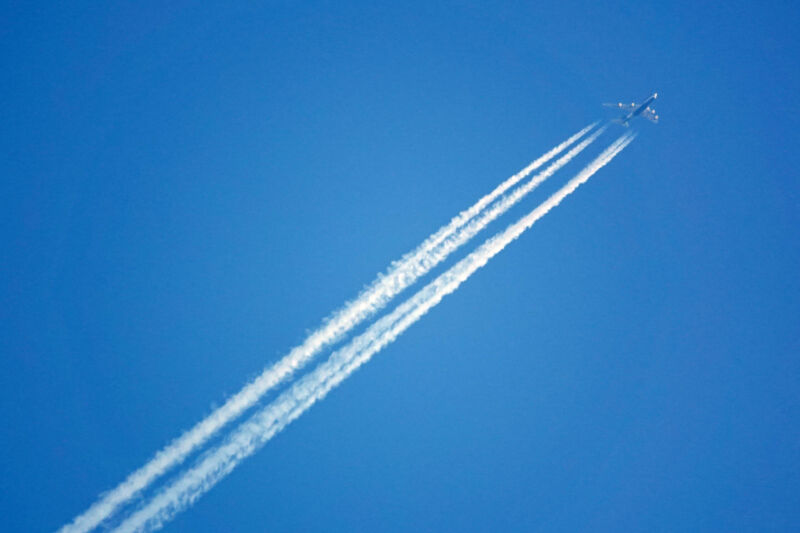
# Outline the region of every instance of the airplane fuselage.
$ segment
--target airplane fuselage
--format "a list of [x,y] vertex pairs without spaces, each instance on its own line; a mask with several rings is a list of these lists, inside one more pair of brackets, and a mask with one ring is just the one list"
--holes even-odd
[[657,93],[655,93],[649,97],[641,104],[621,120],[626,126],[629,121],[641,114],[645,110],[646,110],[651,103],[658,97]]

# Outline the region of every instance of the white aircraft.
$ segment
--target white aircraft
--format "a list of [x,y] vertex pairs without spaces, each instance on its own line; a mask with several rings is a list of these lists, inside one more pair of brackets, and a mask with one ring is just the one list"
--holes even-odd
[[640,115],[654,123],[658,123],[659,116],[654,109],[647,107],[658,97],[658,93],[654,93],[641,104],[631,103],[632,104],[615,103],[604,103],[603,106],[619,109],[625,112],[625,115],[614,121],[628,127],[630,121],[634,118]]

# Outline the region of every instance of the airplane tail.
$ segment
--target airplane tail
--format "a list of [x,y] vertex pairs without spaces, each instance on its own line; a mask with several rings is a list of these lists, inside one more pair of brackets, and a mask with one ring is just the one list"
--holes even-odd
[[621,125],[625,127],[629,127],[629,125],[628,121],[626,121],[620,118],[616,118],[618,119],[613,119],[612,122]]

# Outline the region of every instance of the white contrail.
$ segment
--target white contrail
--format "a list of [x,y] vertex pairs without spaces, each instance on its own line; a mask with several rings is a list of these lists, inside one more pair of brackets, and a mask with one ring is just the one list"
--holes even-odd
[[426,272],[443,260],[456,249],[467,242],[489,224],[507,211],[547,179],[577,156],[583,150],[592,143],[605,131],[606,127],[604,126],[582,141],[526,183],[521,185],[480,213],[467,223],[459,230],[447,238],[437,247],[420,259],[420,264],[426,268]]
[[440,252],[434,261],[427,258],[431,251],[455,233],[503,193],[567,148],[597,125],[596,121],[552,149],[506,180],[478,202],[455,217],[415,249],[393,263],[388,270],[363,290],[359,295],[325,320],[322,326],[309,335],[302,344],[294,348],[283,358],[264,370],[261,374],[204,419],[162,449],[147,463],[132,473],[117,487],[101,496],[90,508],[60,529],[58,533],[84,533],[97,527],[120,507],[170,469],[182,461],[223,427],[255,404],[269,391],[311,360],[320,350],[335,342],[354,327],[386,305],[390,300],[458,247],[450,242],[445,253]]
[[366,362],[376,353],[395,339],[439,302],[445,296],[453,292],[471,275],[557,205],[626,147],[635,136],[625,133],[563,187],[527,215],[490,239],[389,314],[376,322],[362,334],[334,354],[230,434],[223,444],[213,450],[119,525],[115,532],[124,533],[158,529],[180,511],[189,506],[235,468],[244,459],[253,453]]
[[[444,260],[452,253],[470,240],[493,221],[506,212],[539,185],[568,163],[602,134],[607,129],[603,126],[597,130],[524,184],[519,186],[510,193],[502,197],[464,223],[461,227],[444,238],[425,253],[409,261],[407,266],[384,279],[385,283],[395,285],[390,292],[394,296],[424,275]],[[381,308],[388,300],[381,303]]]

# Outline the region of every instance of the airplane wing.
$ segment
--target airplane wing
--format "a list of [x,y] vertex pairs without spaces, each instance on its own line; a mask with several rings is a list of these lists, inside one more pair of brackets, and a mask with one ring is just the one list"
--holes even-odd
[[659,116],[658,115],[655,110],[649,107],[647,107],[641,114],[641,115],[649,120],[654,123],[658,123]]
[[634,103],[629,104],[619,103],[603,103],[602,105],[606,107],[614,108],[624,112],[631,112],[636,109],[637,105]]

